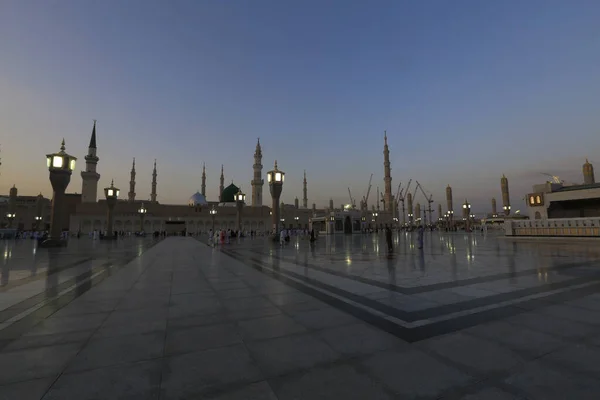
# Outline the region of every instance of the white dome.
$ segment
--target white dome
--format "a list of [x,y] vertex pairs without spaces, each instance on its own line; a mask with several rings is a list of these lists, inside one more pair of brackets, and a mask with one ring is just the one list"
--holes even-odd
[[188,205],[191,206],[201,206],[208,205],[208,203],[204,195],[203,195],[199,192],[197,192],[193,195],[192,195],[188,201]]

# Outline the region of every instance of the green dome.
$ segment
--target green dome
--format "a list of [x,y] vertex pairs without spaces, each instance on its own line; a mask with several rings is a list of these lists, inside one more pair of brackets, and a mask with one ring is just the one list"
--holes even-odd
[[235,202],[235,194],[239,193],[239,188],[232,183],[223,190],[221,197],[221,202]]

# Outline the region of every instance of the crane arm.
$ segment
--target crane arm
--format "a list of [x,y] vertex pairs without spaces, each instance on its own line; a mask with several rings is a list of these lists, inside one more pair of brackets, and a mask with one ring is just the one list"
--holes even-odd
[[433,202],[432,197],[432,195],[431,195],[428,197],[423,188],[417,180],[417,185],[421,191],[421,192],[425,198],[429,203]]
[[404,190],[404,192],[403,201],[404,201],[406,197],[409,192],[410,187],[412,182],[412,179],[410,179],[408,183],[408,184]]
[[368,189],[366,195],[364,199],[365,206],[367,203],[369,198],[370,192],[372,185],[372,181],[373,175],[372,173],[369,180]]

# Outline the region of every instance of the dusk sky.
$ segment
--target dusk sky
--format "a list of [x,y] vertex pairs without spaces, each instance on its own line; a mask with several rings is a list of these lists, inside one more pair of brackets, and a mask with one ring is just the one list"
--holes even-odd
[[[68,192],[81,192],[81,172],[93,123],[97,119],[100,189],[114,180],[126,197],[132,158],[137,160],[137,199],[149,198],[153,159],[158,159],[158,201],[181,204],[200,188],[203,161],[207,169],[207,198],[216,200],[221,164],[225,167],[226,186],[232,179],[250,198],[254,147],[259,136],[263,147],[263,175],[277,162],[286,175],[282,198],[287,204],[302,196],[302,172],[307,169],[309,202],[324,207],[332,196],[336,205],[348,202],[347,186],[358,200],[365,194],[370,174],[374,173],[370,204],[374,204],[376,187],[383,191],[383,131],[387,129],[391,155],[394,195],[399,182],[418,179],[436,202],[443,200],[446,184],[453,186],[455,210],[468,197],[475,213],[490,212],[490,199],[495,196],[501,207],[500,180],[503,173],[509,178],[513,210],[524,207],[522,200],[533,184],[548,180],[542,173],[556,174],[568,182],[582,182],[581,166],[586,157],[600,169],[600,2],[596,0],[455,1],[251,0],[228,1],[72,0],[1,0],[0,5],[0,142],[1,148],[0,193],[6,194],[14,183],[22,195],[51,194],[44,154],[57,151],[64,136],[68,152],[79,158]],[[264,199],[270,199],[265,175]]]

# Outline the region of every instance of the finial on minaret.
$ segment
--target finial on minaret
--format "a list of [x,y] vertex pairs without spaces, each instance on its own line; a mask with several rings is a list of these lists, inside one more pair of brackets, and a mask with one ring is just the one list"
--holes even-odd
[[387,144],[387,132],[388,131],[384,130],[384,140],[386,146]]
[[132,170],[135,170],[135,157],[133,157],[132,168]]
[[111,187],[115,186],[114,185],[114,179],[111,179]]
[[156,171],[156,167],[157,161],[158,160],[154,159],[154,168]]
[[97,120],[94,119],[93,122],[93,129],[89,145],[88,147],[91,148],[95,149],[97,148],[96,143],[96,124]]
[[64,152],[66,148],[65,145],[65,140],[63,137],[60,150]]
[[224,167],[222,163],[221,172],[221,176],[223,176],[224,171]]
[[274,166],[274,170],[277,170],[278,168],[277,164],[277,160],[275,160]]

